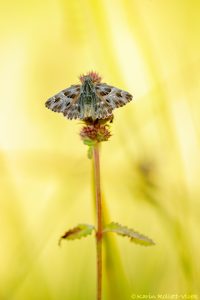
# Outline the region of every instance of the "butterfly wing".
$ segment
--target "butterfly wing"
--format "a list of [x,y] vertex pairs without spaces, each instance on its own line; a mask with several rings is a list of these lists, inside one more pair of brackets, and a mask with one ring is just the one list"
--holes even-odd
[[61,113],[69,119],[75,119],[80,118],[80,106],[78,102],[79,99],[81,86],[79,85],[72,85],[72,86],[68,88],[63,90],[57,94],[47,100],[45,104],[47,108],[51,109],[52,111]]
[[114,109],[124,105],[132,100],[132,96],[131,94],[127,92],[112,86],[108,85],[104,83],[99,83],[95,86],[97,98],[96,111],[97,118],[106,118],[111,115]]
[[48,108],[55,112],[63,113],[63,115],[69,119],[83,119],[91,116],[93,120],[98,119],[104,119],[112,115],[112,111],[116,108],[124,105],[132,100],[132,95],[127,92],[106,84],[104,83],[97,83],[95,86],[95,101],[92,101],[90,105],[86,104],[81,91],[81,85],[73,85],[68,88],[63,90],[57,94],[47,100],[45,104],[47,108]]

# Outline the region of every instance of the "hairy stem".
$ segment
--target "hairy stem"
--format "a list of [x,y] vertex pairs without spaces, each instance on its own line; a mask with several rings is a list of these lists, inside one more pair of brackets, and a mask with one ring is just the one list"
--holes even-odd
[[102,298],[102,226],[102,201],[101,196],[100,175],[100,171],[99,150],[99,144],[97,143],[93,148],[93,153],[94,171],[94,175],[95,195],[96,206],[97,222],[96,242],[97,252],[97,300],[101,300]]

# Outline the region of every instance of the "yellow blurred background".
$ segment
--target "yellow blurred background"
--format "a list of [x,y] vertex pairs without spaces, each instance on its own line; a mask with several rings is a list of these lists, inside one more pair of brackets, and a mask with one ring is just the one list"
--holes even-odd
[[99,72],[105,82],[128,91],[134,95],[134,101],[115,112],[111,141],[103,144],[101,153],[102,183],[105,199],[105,208],[108,220],[119,222],[147,235],[155,240],[156,246],[147,248],[134,245],[125,238],[109,236],[104,245],[104,299],[120,300],[133,299],[134,295],[157,294],[199,295],[200,270],[199,263],[200,241],[199,237],[200,221],[199,187],[200,169],[199,151],[200,145],[199,113],[200,75],[200,2],[195,0],[65,0],[22,1],[7,0],[0,3],[0,84],[1,88],[0,107],[0,184],[1,188],[0,209],[0,300],[65,300],[95,299],[95,246],[94,237],[72,242],[63,242],[61,249],[56,242],[65,231],[79,223],[93,224],[95,220],[91,188],[91,163],[86,156],[87,148],[82,143],[78,135],[81,125],[79,121],[69,121],[59,114],[55,114],[44,107],[46,99],[63,89],[77,82],[80,74],[92,70]]

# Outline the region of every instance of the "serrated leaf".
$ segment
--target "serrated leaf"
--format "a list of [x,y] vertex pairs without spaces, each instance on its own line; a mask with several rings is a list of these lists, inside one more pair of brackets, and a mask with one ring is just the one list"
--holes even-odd
[[114,232],[118,234],[118,235],[125,236],[131,239],[129,240],[133,242],[135,243],[138,244],[145,246],[150,246],[156,244],[151,239],[144,235],[137,232],[132,229],[130,229],[127,227],[114,222],[112,222],[105,227],[103,232]]
[[63,237],[62,235],[59,241],[59,246],[61,243],[62,239],[71,240],[80,239],[87,236],[91,234],[94,229],[94,226],[92,225],[84,224],[80,224],[78,225],[72,229],[71,229],[64,233]]

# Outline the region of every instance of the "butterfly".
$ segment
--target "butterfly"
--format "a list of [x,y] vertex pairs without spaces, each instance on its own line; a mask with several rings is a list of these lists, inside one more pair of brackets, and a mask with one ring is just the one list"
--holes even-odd
[[105,119],[112,115],[112,112],[114,109],[124,105],[132,100],[132,95],[127,92],[112,86],[105,83],[101,83],[101,78],[96,72],[90,72],[86,75],[80,76],[81,84],[72,85],[69,87],[61,91],[52,97],[47,100],[45,104],[47,108],[48,108],[55,112],[63,113],[63,115],[69,119],[79,119],[83,120],[89,118],[93,120],[100,119]]

